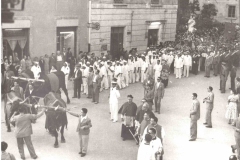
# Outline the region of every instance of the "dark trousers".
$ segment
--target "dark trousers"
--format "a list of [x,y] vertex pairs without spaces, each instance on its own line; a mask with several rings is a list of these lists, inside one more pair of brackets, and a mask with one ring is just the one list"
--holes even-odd
[[154,99],[155,107],[155,111],[159,113],[160,113],[161,101],[161,100],[160,98],[160,103],[158,103],[158,97],[155,97]]
[[205,120],[208,126],[212,126],[212,122],[211,118],[212,110],[214,109],[208,108],[207,107],[206,113]]
[[93,94],[92,99],[93,97],[93,102],[99,102],[99,97],[100,87],[95,83],[93,83]]
[[225,93],[226,85],[226,80],[224,79],[220,79],[220,89],[222,93]]
[[190,138],[192,139],[196,139],[197,137],[197,120],[192,120],[191,118],[190,129]]
[[162,79],[162,84],[163,82],[165,89],[168,85],[168,79],[164,79],[163,81]]
[[78,83],[75,79],[74,82],[74,97],[76,97],[80,98],[81,96],[80,91],[81,93],[81,85],[79,81]]
[[[125,139],[134,139],[133,136],[135,133],[134,127],[127,127],[123,124],[122,123],[121,137]],[[131,130],[132,134],[130,132]]]
[[210,66],[205,66],[205,76],[208,77],[210,76]]
[[93,94],[93,86],[91,85],[92,86],[88,85],[88,97],[92,98]]
[[196,75],[198,74],[198,63],[194,63],[192,66],[192,73]]
[[32,158],[36,157],[37,156],[34,149],[31,139],[31,136],[26,136],[28,137],[18,138],[17,139],[17,143],[19,151],[21,158],[25,158],[24,149],[24,141],[26,145]]
[[235,89],[235,78],[237,77],[231,77],[231,89]]
[[214,75],[218,75],[219,71],[219,67],[218,62],[217,64],[213,64]]

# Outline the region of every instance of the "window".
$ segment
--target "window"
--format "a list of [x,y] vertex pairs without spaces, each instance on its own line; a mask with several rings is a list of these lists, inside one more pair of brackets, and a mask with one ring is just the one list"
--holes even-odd
[[114,3],[122,4],[123,2],[123,0],[114,0]]
[[151,0],[151,4],[159,4],[159,0]]
[[228,17],[232,18],[236,18],[235,17],[236,6],[229,6],[228,9]]

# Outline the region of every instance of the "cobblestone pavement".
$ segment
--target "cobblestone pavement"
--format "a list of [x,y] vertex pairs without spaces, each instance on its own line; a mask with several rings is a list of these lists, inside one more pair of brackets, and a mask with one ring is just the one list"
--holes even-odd
[[[219,93],[219,77],[213,77],[207,78],[203,77],[203,73],[196,76],[190,75],[189,78],[176,79],[171,74],[169,85],[165,92],[165,96],[162,102],[161,114],[157,115],[159,122],[164,128],[166,132],[164,143],[165,152],[164,156],[164,160],[208,160],[213,159],[226,160],[231,154],[230,144],[234,144],[234,132],[231,126],[227,124],[227,120],[224,118],[227,101],[227,96],[229,95],[230,77],[228,80],[227,87],[227,93],[223,94]],[[100,95],[100,103],[96,105],[84,95],[80,99],[73,99],[68,107],[75,112],[80,112],[81,107],[86,107],[89,111],[88,115],[92,120],[93,127],[91,128],[89,145],[89,149],[86,157],[82,158],[78,155],[79,149],[79,140],[76,130],[78,119],[68,114],[68,119],[69,123],[65,132],[66,143],[60,143],[59,148],[53,148],[54,138],[49,135],[44,128],[45,122],[45,115],[38,119],[36,124],[33,124],[33,131],[32,140],[39,160],[75,160],[79,159],[92,160],[136,160],[138,148],[133,140],[123,142],[120,136],[121,126],[121,122],[113,123],[110,120],[108,100],[109,91],[104,90]],[[190,127],[189,110],[192,103],[191,97],[193,92],[198,93],[198,98],[201,103],[201,117],[198,123],[198,139],[194,142],[189,142]],[[213,129],[205,128],[203,124],[205,115],[205,105],[201,102],[207,95],[206,88],[210,85],[214,88],[215,98],[213,113]],[[14,154],[18,160],[20,158],[14,133],[15,132],[7,133],[4,121],[3,107],[1,117],[2,122],[1,131],[1,138],[9,144],[8,151]],[[143,89],[141,83],[136,83],[127,88],[120,91],[121,96],[119,106],[127,100],[126,96],[131,93],[134,97],[134,101],[138,106],[143,96]],[[27,159],[31,159],[27,149],[25,146],[25,154]],[[69,88],[70,97],[72,97],[73,91],[71,82]]]

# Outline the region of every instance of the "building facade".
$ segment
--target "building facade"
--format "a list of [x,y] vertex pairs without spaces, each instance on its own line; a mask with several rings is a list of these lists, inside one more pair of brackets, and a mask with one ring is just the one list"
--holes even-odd
[[88,49],[88,1],[86,0],[43,0],[37,1],[31,0],[25,1],[24,11],[14,11],[14,23],[2,23],[2,36],[3,56],[9,56],[15,54],[20,58],[24,55],[34,57],[38,57],[47,54],[49,55],[54,52],[54,53],[58,50],[62,51],[63,48],[70,48],[74,56],[80,51],[87,51]]
[[89,20],[91,25],[97,24],[101,27],[96,28],[92,28],[89,33],[90,39],[90,45],[91,51],[98,55],[102,52],[110,51],[113,56],[117,58],[119,54],[123,49],[128,51],[133,48],[137,48],[138,51],[144,51],[148,46],[157,45],[161,42],[170,41],[175,41],[178,2],[175,0],[95,0],[90,2],[91,9],[89,10],[91,19]]
[[200,8],[202,8],[203,4],[211,3],[215,5],[218,11],[217,16],[215,16],[215,19],[223,23],[227,22],[228,23],[240,23],[239,18],[240,15],[239,10],[239,0],[199,0]]

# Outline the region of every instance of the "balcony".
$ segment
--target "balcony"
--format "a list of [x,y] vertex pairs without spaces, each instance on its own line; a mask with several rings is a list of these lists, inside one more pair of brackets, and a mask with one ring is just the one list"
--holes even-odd
[[114,0],[114,4],[123,4],[124,0]]

